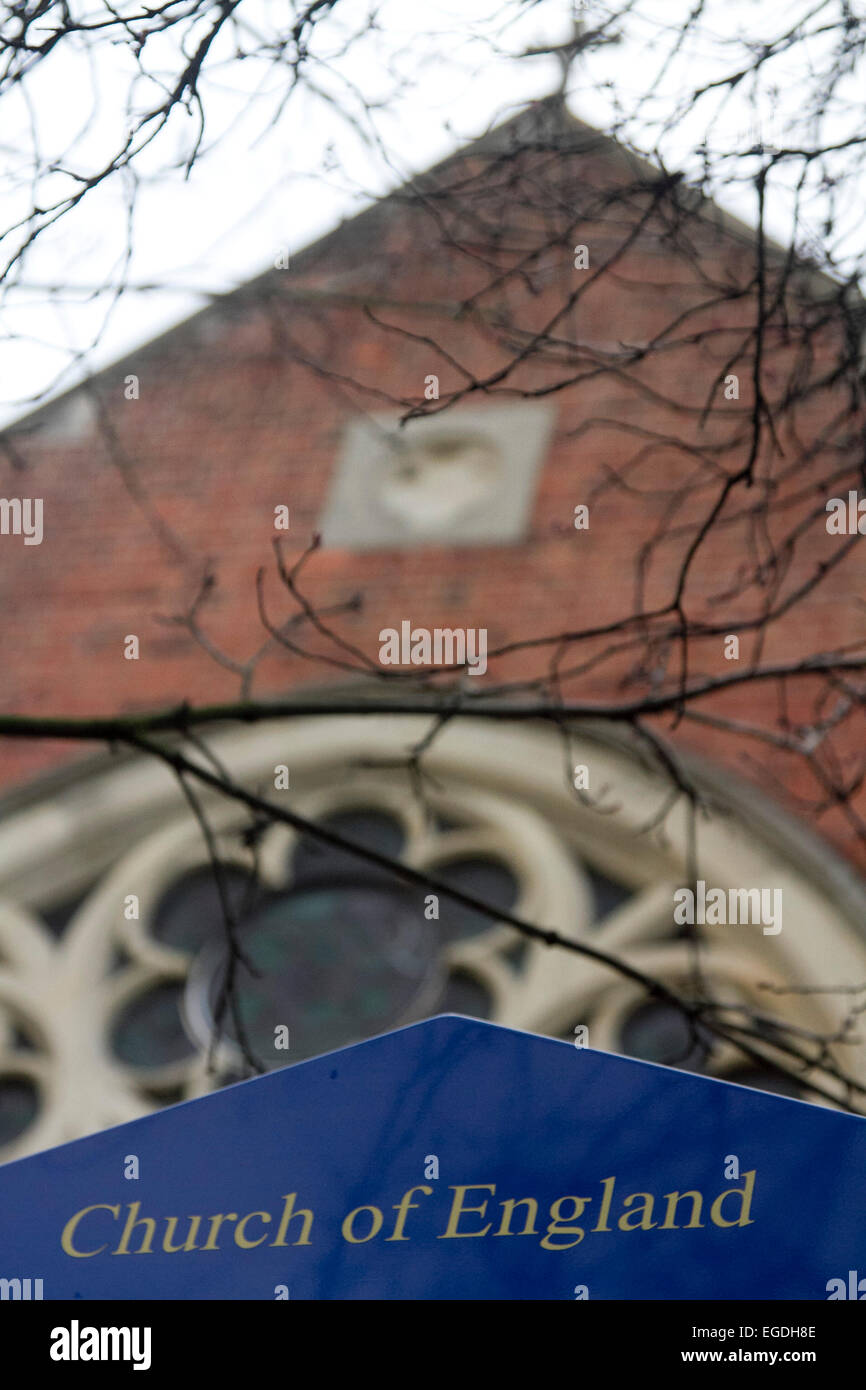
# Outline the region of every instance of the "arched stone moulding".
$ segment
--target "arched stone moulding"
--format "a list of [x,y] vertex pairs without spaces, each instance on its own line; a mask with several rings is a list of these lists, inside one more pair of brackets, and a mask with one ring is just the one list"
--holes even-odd
[[[650,831],[670,791],[669,783],[636,747],[604,726],[572,730],[568,760],[589,767],[591,805],[573,791],[560,733],[534,724],[454,720],[442,729],[425,757],[427,815],[406,769],[394,765],[430,726],[422,716],[339,716],[284,720],[209,733],[207,741],[235,778],[256,789],[272,788],[276,764],[290,768],[291,791],[269,793],[314,818],[349,809],[383,810],[402,824],[406,861],[435,875],[443,865],[470,855],[506,865],[518,886],[515,911],[531,920],[620,953],[628,962],[678,987],[692,981],[693,956],[673,925],[673,892],[687,881],[688,814],[682,800]],[[159,1092],[200,1095],[215,1085],[201,1045],[187,1059],[148,1069],[127,1065],[109,1047],[112,1023],[126,1003],[158,982],[186,982],[193,959],[153,938],[148,925],[161,895],[181,874],[208,861],[200,832],[170,772],[148,759],[124,758],[64,772],[9,799],[0,829],[0,1078],[20,1077],[37,1089],[38,1110],[30,1125],[0,1153],[7,1160],[137,1116],[157,1107]],[[866,945],[857,925],[864,895],[853,874],[816,839],[743,787],[707,768],[690,769],[715,806],[697,822],[698,875],[713,887],[782,889],[783,929],[765,936],[758,925],[705,927],[701,964],[717,998],[785,1016],[805,1027],[833,1033],[846,1007],[834,994],[769,994],[762,983],[785,989],[866,982]],[[457,974],[484,986],[495,1022],[566,1037],[585,1022],[591,1046],[618,1050],[625,1020],[641,1002],[640,989],[590,960],[528,942],[514,968],[515,932],[495,925],[440,947],[437,978]],[[225,855],[240,867],[253,865],[235,833],[246,821],[242,810],[214,794],[201,793]],[[275,826],[262,840],[258,874],[271,888],[289,888],[292,830]],[[623,888],[619,905],[598,918],[589,870]],[[835,1052],[847,1072],[866,1083],[866,1049],[845,1044]],[[39,914],[81,897],[61,936],[50,933]],[[431,975],[430,989],[415,1000],[410,1017],[434,1010],[438,986]],[[734,1050],[723,1046],[713,1059],[715,1074],[729,1072],[738,1061]],[[140,897],[140,920],[124,920],[123,897],[134,892]],[[232,1050],[224,1045],[216,1059],[225,1065]]]

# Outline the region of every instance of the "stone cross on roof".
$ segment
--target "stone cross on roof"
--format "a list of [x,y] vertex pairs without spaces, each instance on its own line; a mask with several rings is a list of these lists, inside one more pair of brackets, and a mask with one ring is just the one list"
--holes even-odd
[[619,32],[608,33],[609,22],[589,29],[581,19],[574,18],[572,35],[560,44],[541,44],[527,49],[517,56],[521,58],[548,56],[554,56],[559,63],[562,71],[561,81],[554,95],[564,96],[566,92],[572,65],[581,53],[608,44],[621,42],[622,36]]

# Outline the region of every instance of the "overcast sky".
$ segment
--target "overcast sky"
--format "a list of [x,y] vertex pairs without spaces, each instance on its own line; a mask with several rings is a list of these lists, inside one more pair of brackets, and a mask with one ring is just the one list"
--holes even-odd
[[[558,85],[560,70],[555,58],[513,59],[526,47],[566,38],[572,25],[569,0],[499,3],[495,0],[436,0],[422,7],[399,0],[380,6],[377,32],[345,44],[362,26],[369,4],[340,0],[317,40],[313,79],[382,142],[372,151],[322,97],[301,89],[277,115],[286,87],[285,70],[248,60],[239,64],[228,49],[203,84],[208,123],[203,151],[189,176],[164,170],[188,149],[195,122],[184,114],[168,126],[164,140],[141,159],[130,264],[123,270],[129,240],[126,216],[128,184],[118,179],[95,192],[36,243],[3,306],[0,348],[0,420],[23,414],[41,392],[63,390],[88,371],[115,359],[195,310],[203,301],[195,290],[228,290],[268,267],[281,249],[296,251],[366,203]],[[740,4],[709,0],[705,30],[665,70],[655,98],[646,101],[648,76],[662,65],[682,19],[693,7],[687,0],[639,0],[623,27],[624,41],[589,55],[574,69],[569,101],[577,116],[604,127],[619,110],[635,115],[627,133],[640,148],[652,146],[652,115],[668,111],[682,93],[731,66],[738,45],[797,16],[817,9],[803,0],[751,0]],[[125,49],[107,45],[95,51],[80,44],[59,49],[34,73],[27,92],[8,95],[2,115],[0,218],[7,227],[29,198],[34,123],[43,155],[77,170],[91,169],[124,134],[133,67]],[[806,71],[802,56],[787,63],[779,90],[760,102],[764,138],[783,137],[788,121],[799,119]],[[712,134],[722,154],[746,148],[755,121],[745,93],[735,93]],[[706,127],[706,108],[665,144],[666,162],[689,169]],[[248,0],[239,13],[249,17],[250,30],[285,24],[286,0]],[[90,295],[80,292],[116,283],[122,273],[132,285],[158,282],[174,289],[156,294]],[[742,185],[725,188],[721,200],[746,220],[754,221],[754,190]],[[785,199],[776,197],[769,208],[771,231],[786,237]],[[609,6],[589,0],[582,12],[590,27],[609,12]],[[354,93],[387,103],[370,118]],[[59,176],[38,189],[42,203],[60,187]],[[174,50],[167,39],[162,49],[166,71],[173,70]],[[139,105],[153,97],[140,84],[132,93]],[[849,218],[859,250],[859,210]],[[46,295],[49,285],[66,286],[63,295]],[[398,76],[407,88],[394,98]],[[828,18],[839,9],[827,1]]]

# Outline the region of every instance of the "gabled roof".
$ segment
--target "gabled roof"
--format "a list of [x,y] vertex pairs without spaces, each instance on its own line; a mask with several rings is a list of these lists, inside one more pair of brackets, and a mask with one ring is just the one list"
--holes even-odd
[[[650,187],[666,176],[654,164],[572,114],[559,94],[532,102],[517,113],[352,216],[342,219],[332,230],[291,255],[291,270],[301,274],[347,243],[373,239],[383,217],[392,215],[395,205],[416,197],[430,187],[439,187],[442,174],[461,161],[479,156],[495,157],[537,144],[543,149],[561,148],[564,154],[601,153]],[[39,429],[89,383],[94,386],[139,367],[144,360],[167,350],[213,316],[235,315],[267,297],[278,286],[281,298],[312,301],[331,299],[330,291],[286,286],[285,271],[269,268],[231,291],[211,294],[203,307],[22,416],[0,431],[0,444]],[[685,184],[671,180],[670,196],[715,231],[751,247],[756,243],[756,230]],[[838,297],[842,286],[829,276],[797,257],[795,261],[816,299]],[[765,235],[767,255],[780,263],[790,252]],[[357,294],[358,304],[365,303],[365,295]]]

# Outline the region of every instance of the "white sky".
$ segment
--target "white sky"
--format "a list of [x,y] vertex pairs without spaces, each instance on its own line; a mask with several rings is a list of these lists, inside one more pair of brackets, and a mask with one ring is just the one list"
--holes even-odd
[[[22,288],[9,291],[0,318],[0,423],[21,415],[43,390],[53,394],[190,314],[203,302],[194,290],[229,290],[270,266],[279,249],[296,250],[326,232],[340,219],[512,113],[522,103],[555,90],[560,70],[554,58],[513,59],[524,47],[567,37],[571,22],[570,0],[510,0],[388,1],[379,9],[379,31],[338,51],[362,23],[368,7],[360,0],[340,0],[317,41],[322,63],[310,71],[323,90],[339,90],[360,115],[347,84],[389,103],[372,120],[389,158],[368,150],[351,128],[318,97],[300,91],[273,120],[285,91],[285,72],[254,61],[224,61],[204,82],[208,120],[204,151],[188,179],[164,167],[188,151],[194,120],[179,116],[142,159],[129,282],[176,286],[170,293],[91,297],[75,291],[49,302],[44,285],[98,287],[116,281],[127,245],[126,188],[119,180],[88,195],[81,207],[39,238],[21,273]],[[835,19],[839,0],[708,0],[707,35],[690,46],[663,75],[657,99],[637,110],[650,74],[659,67],[692,0],[636,0],[635,13],[623,23],[626,42],[591,53],[574,71],[570,102],[577,116],[603,126],[618,107],[636,116],[627,131],[638,146],[651,146],[649,118],[700,82],[734,65],[738,44],[818,10]],[[29,109],[16,91],[0,114],[0,225],[6,226],[28,206],[33,112],[43,153],[77,171],[94,169],[125,132],[132,63],[124,49],[103,47],[94,58],[80,46],[55,52],[31,77]],[[772,74],[780,90],[761,97],[763,138],[792,144],[790,122],[805,121],[806,60],[820,56],[820,39],[804,54],[784,60]],[[753,143],[754,118],[745,92],[736,94],[712,133],[720,152],[733,154]],[[694,150],[706,131],[707,106],[664,145],[667,166],[695,168]],[[287,21],[286,0],[248,0],[240,13],[270,31]],[[724,189],[722,201],[747,221],[754,221],[755,191],[745,186]],[[861,199],[847,211],[846,244],[860,252]],[[770,230],[782,238],[789,230],[783,196],[770,200]],[[587,0],[581,13],[590,27],[608,12],[604,0]],[[68,186],[59,172],[37,190],[42,204]],[[842,133],[863,114],[840,113],[832,115]],[[395,72],[408,81],[406,93],[392,100]],[[134,95],[139,106],[154,99],[140,84]],[[164,40],[167,71],[175,57]]]

